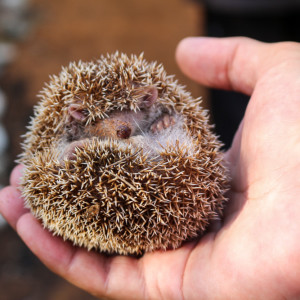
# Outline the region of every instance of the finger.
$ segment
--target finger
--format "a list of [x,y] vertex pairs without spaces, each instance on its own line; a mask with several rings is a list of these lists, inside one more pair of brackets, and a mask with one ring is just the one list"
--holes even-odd
[[10,186],[3,188],[0,192],[0,211],[3,216],[7,221],[14,229],[16,228],[16,224],[19,218],[28,211],[25,207],[24,209],[24,203],[22,198],[21,197],[21,193],[16,187],[12,186]]
[[[177,298],[181,292],[183,275],[186,263],[190,253],[195,245],[191,243],[184,246],[174,251],[163,251],[146,254],[143,258],[137,259],[132,257],[124,256],[107,257],[102,254],[75,247],[58,237],[54,237],[49,231],[45,230],[37,220],[30,214],[25,214],[19,220],[17,226],[17,232],[32,251],[49,269],[58,274],[79,287],[99,297],[104,297],[110,299],[142,299],[147,298],[160,299],[160,293],[164,294],[166,292],[173,299]],[[166,285],[166,278],[170,279]]]
[[265,49],[269,45],[247,38],[209,38],[199,37],[197,38],[187,38],[181,41],[178,46],[176,52],[176,59],[180,67],[184,73],[196,81],[200,83],[211,87],[236,90],[247,94],[251,94],[260,73],[263,69],[262,65],[266,62],[266,54]]
[[176,250],[164,251],[160,251],[148,253],[143,257],[144,275],[146,285],[151,293],[150,299],[160,299],[164,298],[163,295],[167,295],[164,299],[189,299],[184,297],[184,279],[188,262],[191,255],[197,244],[197,241],[193,241],[185,244]]
[[16,187],[20,186],[20,182],[24,167],[24,166],[20,164],[21,165],[17,165],[13,170],[10,177],[10,184],[15,187]]
[[69,243],[64,241],[58,237],[54,237],[49,231],[45,230],[37,220],[30,214],[25,214],[19,221],[17,225],[17,232],[34,254],[50,269],[79,287],[99,297],[104,296],[117,295],[122,299],[133,299],[132,294],[139,298],[143,298],[142,291],[142,286],[138,263],[137,259],[126,257],[107,258],[99,253],[89,252],[84,249],[74,247]]
[[[19,235],[31,250],[46,266],[54,272],[62,276],[68,280],[87,290],[90,289],[90,293],[94,291],[93,283],[98,287],[102,285],[105,280],[105,276],[101,273],[106,271],[105,267],[97,269],[99,265],[99,259],[96,259],[92,264],[87,262],[88,260],[88,254],[93,255],[92,253],[83,254],[83,251],[73,246],[68,242],[63,241],[61,238],[54,236],[48,230],[44,229],[39,221],[30,214],[24,214],[19,220],[17,224],[17,231]],[[98,280],[97,284],[95,284],[95,280]]]

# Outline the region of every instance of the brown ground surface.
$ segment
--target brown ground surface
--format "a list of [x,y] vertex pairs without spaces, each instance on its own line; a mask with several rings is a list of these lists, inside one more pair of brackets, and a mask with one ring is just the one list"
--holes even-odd
[[[62,1],[54,0],[31,0],[31,9],[32,27],[30,32],[18,46],[18,55],[15,61],[8,71],[4,80],[0,83],[9,98],[9,105],[5,120],[11,139],[10,155],[11,167],[16,156],[20,151],[20,135],[25,132],[25,127],[32,112],[32,107],[37,101],[36,95],[50,74],[58,73],[62,65],[74,60],[89,60],[97,57],[101,54],[113,52],[117,50],[128,53],[139,53],[143,51],[147,60],[156,60],[163,63],[169,74],[175,74],[179,81],[187,86],[194,96],[198,96],[204,92],[198,86],[192,83],[181,74],[175,63],[174,54],[177,43],[186,36],[199,34],[202,27],[201,21],[202,11],[196,4],[186,0],[129,0],[125,1],[119,0],[102,1],[98,0],[66,0]],[[73,299],[93,299],[95,298],[79,290],[50,272],[30,253],[12,230],[7,227],[0,230],[0,300],[39,299],[48,300]]]

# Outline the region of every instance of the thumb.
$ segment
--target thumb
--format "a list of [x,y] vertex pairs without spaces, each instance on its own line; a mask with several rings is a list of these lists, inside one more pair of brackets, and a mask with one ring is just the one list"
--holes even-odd
[[224,89],[229,89],[239,91],[247,94],[251,94],[255,85],[260,72],[264,69],[263,67],[268,51],[265,51],[268,45],[248,38],[237,37],[233,38],[222,38],[193,37],[182,40],[179,44],[176,51],[176,59],[179,66],[186,75],[198,82],[207,86]]

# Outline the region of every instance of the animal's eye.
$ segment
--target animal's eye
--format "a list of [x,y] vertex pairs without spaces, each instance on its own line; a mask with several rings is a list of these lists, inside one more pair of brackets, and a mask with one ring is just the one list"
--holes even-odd
[[117,132],[117,136],[122,139],[128,139],[130,137],[131,133],[131,128],[125,125],[120,125],[119,127],[118,125]]

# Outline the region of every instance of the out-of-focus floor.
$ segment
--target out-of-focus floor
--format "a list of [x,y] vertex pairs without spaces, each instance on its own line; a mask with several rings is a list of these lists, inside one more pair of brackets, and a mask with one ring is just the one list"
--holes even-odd
[[[181,74],[175,63],[174,54],[177,43],[186,36],[201,34],[202,22],[202,12],[200,7],[192,1],[184,0],[112,0],[108,1],[100,0],[71,0],[57,1],[37,0],[25,1],[27,6],[22,15],[27,23],[20,23],[18,37],[6,35],[5,42],[13,43],[15,53],[14,58],[5,68],[0,75],[0,87],[5,93],[7,100],[7,106],[3,121],[9,135],[10,141],[9,148],[7,152],[7,171],[13,167],[13,162],[20,151],[21,134],[25,133],[25,127],[32,112],[32,107],[37,101],[36,95],[42,87],[44,82],[48,80],[49,74],[58,73],[63,65],[75,60],[89,60],[97,57],[101,54],[113,52],[117,50],[128,53],[137,53],[144,52],[146,60],[156,60],[163,63],[169,74],[175,74],[181,83],[186,85],[195,97],[205,93],[198,86],[190,81]],[[71,285],[49,271],[35,258],[18,237],[8,226],[0,227],[0,300],[39,300],[93,299],[95,298]],[[7,175],[4,180],[7,184]]]

